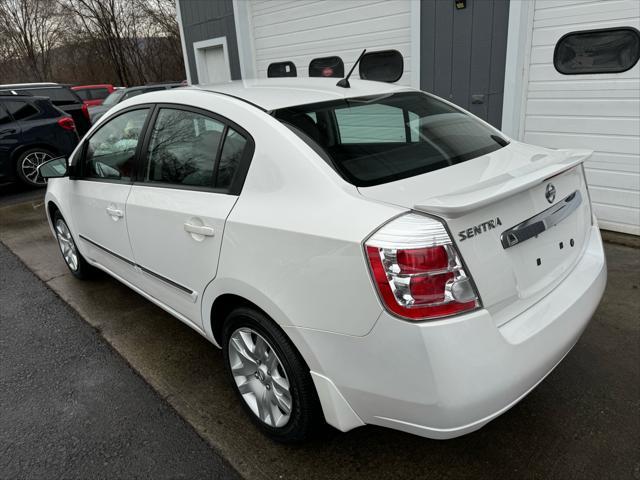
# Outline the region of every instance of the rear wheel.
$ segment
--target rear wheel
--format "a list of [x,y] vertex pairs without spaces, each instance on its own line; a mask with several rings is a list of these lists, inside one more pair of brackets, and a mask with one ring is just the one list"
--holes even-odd
[[54,154],[49,150],[42,148],[34,148],[25,151],[20,154],[16,161],[16,170],[19,180],[24,184],[30,187],[42,187],[46,185],[46,180],[39,174],[38,167],[47,161],[54,158]]
[[263,312],[247,307],[241,307],[232,311],[228,316],[223,327],[223,350],[226,369],[234,387],[251,419],[263,432],[276,441],[290,443],[303,441],[313,433],[314,428],[323,418],[316,392],[307,366],[291,342],[284,334]]
[[80,279],[87,279],[92,277],[97,270],[87,262],[78,250],[69,228],[66,222],[58,210],[53,217],[54,228],[59,247],[66,265],[74,276]]

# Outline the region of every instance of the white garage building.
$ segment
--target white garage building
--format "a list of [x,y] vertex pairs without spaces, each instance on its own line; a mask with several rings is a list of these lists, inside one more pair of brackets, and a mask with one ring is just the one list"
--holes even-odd
[[338,55],[347,71],[364,47],[371,51],[396,49],[404,56],[404,72],[398,83],[413,86],[447,98],[502,129],[513,138],[553,148],[588,148],[596,151],[586,165],[592,200],[602,228],[640,236],[640,33],[640,0],[323,0],[176,0],[188,80],[192,83],[211,83],[233,79],[266,77],[269,64],[288,61],[294,63],[298,76],[308,76],[310,61]]

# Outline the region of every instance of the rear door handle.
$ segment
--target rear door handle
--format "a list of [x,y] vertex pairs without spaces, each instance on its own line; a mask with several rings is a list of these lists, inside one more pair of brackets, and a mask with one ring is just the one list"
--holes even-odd
[[113,207],[107,207],[106,210],[109,215],[113,217],[117,217],[120,218],[124,216],[123,212],[120,210]]
[[214,228],[204,225],[203,226],[199,225],[195,225],[188,222],[184,224],[184,230],[187,232],[201,235],[206,236],[214,236]]

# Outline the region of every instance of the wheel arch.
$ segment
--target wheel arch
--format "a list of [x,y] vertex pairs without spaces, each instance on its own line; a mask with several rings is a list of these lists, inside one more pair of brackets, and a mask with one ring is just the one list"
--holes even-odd
[[232,309],[242,306],[248,306],[264,313],[284,334],[292,343],[298,351],[310,369],[317,369],[317,360],[308,347],[300,344],[301,337],[291,334],[296,329],[286,328],[294,326],[285,313],[269,298],[253,286],[243,281],[227,278],[213,280],[205,290],[202,303],[202,310],[203,328],[208,338],[218,347],[222,348],[221,332],[225,317]]

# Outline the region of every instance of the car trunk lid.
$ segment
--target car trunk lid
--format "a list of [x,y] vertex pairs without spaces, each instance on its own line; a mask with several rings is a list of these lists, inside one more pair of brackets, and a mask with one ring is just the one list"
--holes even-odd
[[591,223],[591,212],[588,193],[581,164],[592,152],[581,150],[550,150],[514,142],[506,147],[476,159],[429,173],[372,187],[359,188],[360,193],[366,197],[438,216],[444,220],[475,282],[484,306],[491,312],[497,325],[503,324],[544,296],[566,276],[581,256]]

